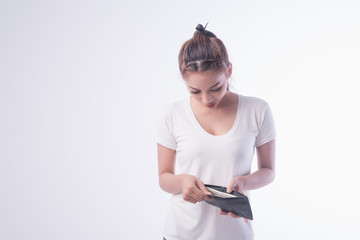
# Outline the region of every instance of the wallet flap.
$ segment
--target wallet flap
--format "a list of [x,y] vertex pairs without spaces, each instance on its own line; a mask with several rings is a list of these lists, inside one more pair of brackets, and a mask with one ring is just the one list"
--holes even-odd
[[[230,198],[212,197],[212,199],[210,200],[206,200],[205,202],[216,207],[220,208],[222,211],[227,212],[232,212],[237,215],[243,217],[247,219],[253,220],[253,217],[251,207],[247,196],[239,192],[232,190],[231,194],[236,196],[237,197]],[[225,187],[215,185],[205,184],[206,187],[212,188],[218,191],[225,192],[226,192],[227,188]]]

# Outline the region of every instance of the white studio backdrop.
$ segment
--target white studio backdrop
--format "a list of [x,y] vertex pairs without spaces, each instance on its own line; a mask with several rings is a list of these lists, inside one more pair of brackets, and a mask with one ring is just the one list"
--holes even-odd
[[165,105],[188,96],[178,70],[177,55],[182,43],[191,37],[198,23],[209,23],[207,29],[214,32],[226,44],[234,68],[231,82],[234,91],[240,94],[260,97],[268,101],[272,108],[278,130],[276,180],[269,186],[253,191],[251,195],[256,239],[296,240],[305,239],[359,239],[359,170],[358,142],[360,131],[359,97],[360,63],[360,3],[356,1],[303,1],[164,1],[10,1],[0,0],[0,240],[87,239],[161,239],[167,204],[170,196],[158,187],[156,145],[156,124],[158,113]]

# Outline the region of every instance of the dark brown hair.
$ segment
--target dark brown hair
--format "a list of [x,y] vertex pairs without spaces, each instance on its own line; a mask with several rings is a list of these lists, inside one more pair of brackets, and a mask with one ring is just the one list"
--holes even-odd
[[178,58],[179,68],[182,75],[186,74],[188,72],[203,72],[207,70],[212,70],[216,71],[221,69],[225,69],[229,65],[229,61],[227,51],[225,46],[222,41],[218,38],[212,32],[208,31],[199,23],[192,38],[186,41],[182,46],[180,50]]

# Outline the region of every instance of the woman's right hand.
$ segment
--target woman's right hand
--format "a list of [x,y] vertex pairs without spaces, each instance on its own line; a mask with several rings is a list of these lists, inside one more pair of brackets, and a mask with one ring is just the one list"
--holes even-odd
[[204,184],[201,180],[194,176],[185,174],[181,174],[181,189],[183,197],[184,200],[194,204],[198,202],[211,199],[212,198],[208,195],[212,195],[211,194],[206,188]]

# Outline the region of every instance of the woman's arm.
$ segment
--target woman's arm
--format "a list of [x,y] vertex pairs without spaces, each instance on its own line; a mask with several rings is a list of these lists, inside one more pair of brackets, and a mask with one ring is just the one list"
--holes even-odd
[[205,187],[202,181],[194,176],[185,174],[175,175],[175,161],[176,151],[165,147],[159,144],[158,145],[158,161],[159,183],[160,187],[165,191],[174,194],[183,193],[183,199],[189,202],[194,203],[205,200],[210,199],[209,195],[211,194]]
[[233,178],[228,186],[228,192],[231,192],[233,189],[240,192],[260,188],[269,184],[274,180],[275,176],[275,157],[276,147],[275,140],[271,141],[256,148],[257,150],[258,170],[251,174],[244,176],[237,176]]
[[172,194],[177,194],[181,192],[181,180],[179,176],[175,176],[174,174],[175,170],[175,161],[176,151],[165,147],[159,144],[158,145],[158,163],[159,183],[160,187],[165,191]]
[[[244,191],[249,190],[257,189],[269,184],[274,180],[275,176],[275,157],[276,147],[275,140],[271,141],[258,147],[257,148],[258,170],[251,174],[244,176],[235,176],[231,181],[227,188],[227,192],[231,192],[233,190],[243,193]],[[220,214],[225,215],[229,215],[235,218],[240,218],[238,216],[230,212],[231,213],[220,211]],[[249,221],[246,219],[243,220],[247,223]]]

